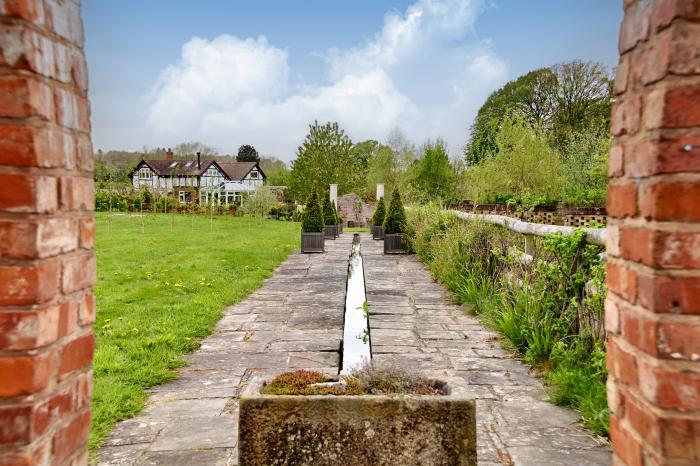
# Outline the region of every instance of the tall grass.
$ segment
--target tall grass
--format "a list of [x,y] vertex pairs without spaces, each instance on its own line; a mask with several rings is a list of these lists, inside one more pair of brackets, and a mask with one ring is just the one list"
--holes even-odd
[[583,231],[569,237],[557,235],[534,240],[533,261],[523,261],[518,250],[523,250],[524,237],[504,228],[477,221],[466,221],[441,211],[440,206],[426,206],[410,210],[410,245],[431,270],[432,274],[453,292],[456,301],[465,304],[488,325],[504,335],[508,344],[521,353],[527,363],[542,370],[552,399],[555,403],[572,407],[580,413],[586,426],[597,434],[607,435],[609,429],[605,385],[606,381],[603,325],[604,271],[599,254],[602,249],[586,244]]

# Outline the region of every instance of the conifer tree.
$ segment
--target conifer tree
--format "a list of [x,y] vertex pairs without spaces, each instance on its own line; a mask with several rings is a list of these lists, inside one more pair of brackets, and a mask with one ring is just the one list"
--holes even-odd
[[337,224],[337,217],[334,206],[329,197],[330,196],[325,196],[323,202],[323,215],[324,221],[326,225],[333,225]]
[[376,209],[371,221],[373,225],[381,226],[384,221],[386,210],[383,196],[381,197],[378,202]]
[[385,234],[404,233],[406,226],[406,218],[405,211],[403,206],[398,188],[394,188],[391,201],[383,224],[383,229]]
[[302,216],[302,232],[322,232],[324,228],[323,212],[321,206],[318,201],[317,195],[315,191],[313,191],[307,201],[305,209]]

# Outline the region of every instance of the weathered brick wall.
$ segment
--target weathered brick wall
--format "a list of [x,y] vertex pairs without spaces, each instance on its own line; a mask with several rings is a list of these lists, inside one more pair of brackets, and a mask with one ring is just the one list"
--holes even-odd
[[93,164],[87,91],[87,69],[83,49],[83,33],[79,2],[68,0],[0,0],[0,465],[55,465],[88,463],[86,446],[90,423],[91,367],[93,341],[94,299],[90,288],[95,280],[94,242],[95,226],[92,214],[94,200],[92,176]]
[[608,229],[608,284],[610,293],[606,305],[606,326],[609,333],[608,356],[609,379],[608,392],[611,411],[611,435],[617,464],[636,465],[674,464],[681,465],[699,464],[700,460],[700,0],[624,0],[625,13],[619,40],[620,60],[614,88],[616,99],[613,111],[612,131],[616,139],[609,158]]

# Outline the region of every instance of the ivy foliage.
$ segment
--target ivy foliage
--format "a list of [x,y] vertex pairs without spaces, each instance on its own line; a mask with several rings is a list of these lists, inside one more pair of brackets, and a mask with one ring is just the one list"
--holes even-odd
[[370,222],[374,225],[382,225],[384,221],[386,210],[383,196],[378,201],[375,212]]
[[387,234],[404,233],[406,229],[406,224],[407,224],[405,211],[398,188],[394,188],[388,211],[384,220],[383,227],[384,233]]
[[302,216],[302,232],[323,232],[324,228],[324,217],[322,209],[315,191],[313,191],[307,201],[305,209]]

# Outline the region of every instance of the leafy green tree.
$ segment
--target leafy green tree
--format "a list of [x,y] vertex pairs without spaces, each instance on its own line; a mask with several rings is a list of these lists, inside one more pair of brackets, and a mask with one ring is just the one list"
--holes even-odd
[[371,221],[373,225],[383,225],[386,210],[383,196],[378,202],[376,209]]
[[557,107],[549,137],[554,147],[561,151],[565,150],[569,138],[573,135],[584,133],[590,133],[601,139],[608,137],[612,104],[612,80],[607,70],[600,63],[575,61],[554,66],[553,70],[557,76]]
[[454,173],[451,165],[449,159],[444,141],[438,139],[435,143],[429,142],[424,146],[424,154],[416,166],[415,175],[415,181],[425,198],[437,198],[445,199],[451,194],[454,177]]
[[307,232],[324,232],[324,218],[322,208],[319,202],[316,192],[312,191],[307,201],[302,217],[302,231]]
[[384,220],[383,228],[385,234],[403,233],[406,228],[406,216],[404,208],[398,188],[395,188],[392,193],[392,196],[389,207]]
[[496,155],[467,170],[462,181],[462,193],[466,198],[479,202],[497,202],[514,201],[532,205],[536,205],[558,200],[564,181],[563,177],[564,167],[559,154],[551,148],[541,130],[533,127],[521,117],[504,120],[503,125],[496,138],[498,151]]
[[239,162],[256,162],[256,163],[260,162],[260,157],[257,150],[251,145],[246,144],[239,147],[236,159]]
[[268,215],[273,208],[279,206],[279,202],[275,193],[269,186],[261,186],[252,193],[244,202],[241,207],[242,212],[257,218],[262,218]]
[[395,154],[389,146],[380,146],[377,150],[373,158],[369,161],[366,176],[366,192],[374,194],[375,190],[376,184],[381,183],[385,184],[385,189],[390,192],[392,188],[398,184],[400,172],[395,160]]
[[471,136],[465,154],[469,164],[474,165],[496,154],[498,150],[496,136],[503,120],[514,115],[522,116],[534,126],[547,127],[556,108],[557,80],[556,74],[549,68],[541,68],[530,72],[508,83],[491,94],[479,110],[471,129]]
[[196,156],[197,152],[201,153],[201,157],[211,159],[220,154],[217,149],[213,147],[197,141],[190,141],[192,142],[179,143],[173,150],[175,158],[182,158],[191,159]]
[[260,166],[267,178],[267,183],[272,186],[287,186],[289,182],[289,178],[290,172],[287,166],[283,161],[273,157],[262,157],[259,162]]
[[353,143],[337,123],[326,123],[321,125],[316,121],[309,126],[309,131],[304,141],[297,151],[297,158],[292,162],[289,186],[291,195],[295,199],[305,198],[312,191],[324,192],[330,183],[337,183],[339,194],[350,192],[353,188],[356,165],[352,153]]

